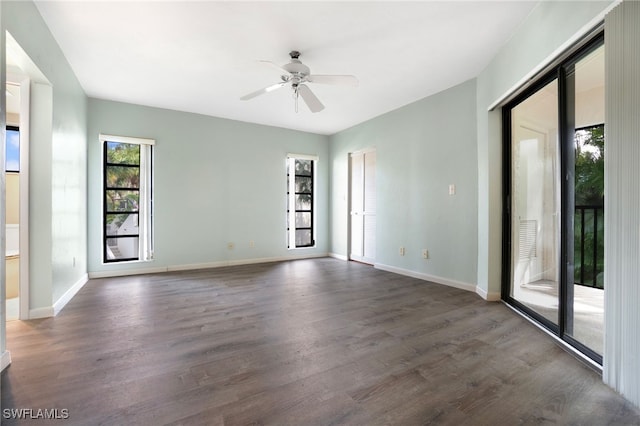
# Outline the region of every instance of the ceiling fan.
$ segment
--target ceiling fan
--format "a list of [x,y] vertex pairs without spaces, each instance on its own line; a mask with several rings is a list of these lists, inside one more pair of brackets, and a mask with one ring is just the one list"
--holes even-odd
[[280,66],[270,61],[259,61],[262,63],[270,66],[285,74],[280,75],[282,81],[272,85],[248,94],[239,98],[242,100],[248,100],[263,94],[274,91],[287,85],[291,85],[295,102],[295,110],[298,111],[298,98],[301,97],[310,110],[314,113],[324,110],[324,106],[305,83],[314,83],[334,85],[352,86],[354,87],[358,85],[358,81],[356,77],[351,75],[315,75],[310,73],[310,69],[299,60],[300,52],[292,50],[289,54],[291,58],[290,62],[284,65]]

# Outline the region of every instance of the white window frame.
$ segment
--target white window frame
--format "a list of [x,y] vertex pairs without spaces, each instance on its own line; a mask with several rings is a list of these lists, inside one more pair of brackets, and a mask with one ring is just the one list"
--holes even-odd
[[[101,152],[104,157],[104,144],[111,142],[140,145],[140,182],[139,195],[138,218],[139,237],[138,244],[138,259],[132,260],[111,260],[107,261],[104,254],[105,252],[106,237],[105,233],[106,207],[104,203],[105,198],[104,194],[106,190],[103,179],[102,196],[103,208],[102,222],[103,234],[101,251],[103,264],[114,264],[131,262],[152,261],[154,256],[153,221],[153,158],[154,152],[153,148],[157,142],[153,139],[100,134],[99,139],[103,148]],[[107,159],[103,157],[102,162],[104,169]],[[103,176],[105,171],[103,168]]]

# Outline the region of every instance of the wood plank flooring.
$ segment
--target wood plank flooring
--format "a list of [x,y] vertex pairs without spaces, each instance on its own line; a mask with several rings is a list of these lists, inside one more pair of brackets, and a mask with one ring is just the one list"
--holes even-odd
[[[640,424],[640,412],[603,384],[599,376],[554,344],[548,337],[500,303],[486,303],[475,294],[378,270],[361,264],[326,258],[185,272],[91,280],[56,318],[7,324],[7,341],[14,363],[2,373],[2,408],[68,409],[68,420],[30,422],[34,424],[113,425],[261,425],[427,425]],[[26,421],[3,420],[3,424],[32,424]]]

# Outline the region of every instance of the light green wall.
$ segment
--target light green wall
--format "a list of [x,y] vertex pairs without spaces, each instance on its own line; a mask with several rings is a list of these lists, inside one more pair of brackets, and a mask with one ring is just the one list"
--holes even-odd
[[29,146],[30,150],[29,163],[29,257],[30,309],[51,307],[53,303],[53,265],[52,261],[53,249],[53,225],[52,202],[53,198],[52,185],[52,130],[53,126],[52,103],[53,95],[51,85],[35,82],[31,84],[30,95],[30,115]]
[[[343,256],[348,255],[348,153],[375,146],[377,153],[376,176],[377,202],[376,263],[408,271],[475,286],[476,273],[477,221],[477,170],[475,81],[472,80],[396,110],[339,133],[331,137],[331,252]],[[457,192],[454,196],[448,195],[448,184],[455,184]],[[423,248],[429,249],[430,259],[424,260],[421,253]],[[398,255],[400,246],[407,248],[405,256]]]
[[[409,271],[477,285],[479,294],[494,300],[500,298],[502,223],[502,197],[501,114],[499,108],[489,112],[489,107],[519,84],[535,70],[571,44],[579,35],[596,24],[611,3],[607,1],[595,2],[542,2],[538,4],[510,40],[498,53],[475,81],[440,93],[332,136],[331,252],[347,256],[347,153],[371,146],[378,147],[378,171],[383,174],[378,181],[378,262]],[[475,93],[465,93],[465,109],[444,106],[459,101],[459,90],[471,84]],[[447,157],[446,148],[451,146],[476,150],[473,155]],[[456,173],[463,176],[462,182],[472,182],[477,194],[463,199],[465,187],[457,182]],[[459,194],[451,199],[445,194],[448,183],[456,183]],[[420,137],[427,126],[435,137],[420,145]],[[419,257],[421,248],[428,248],[432,259],[426,262]],[[404,258],[397,255],[399,246],[407,246],[408,252]],[[456,139],[455,132],[467,133],[466,140]],[[429,165],[429,170],[418,171],[420,161]],[[460,229],[466,236],[460,239],[452,229]],[[467,213],[462,216],[455,215],[458,206]],[[437,143],[454,139],[458,145]],[[428,206],[442,210],[420,212]],[[465,175],[470,171],[475,174],[471,180]],[[443,219],[451,225],[441,227]],[[450,202],[460,203],[460,206],[446,204]],[[476,220],[476,224],[469,226],[468,222]]]
[[[328,137],[324,136],[181,112],[94,99],[89,99],[89,143],[89,188],[96,189],[89,192],[89,272],[96,272],[176,267],[258,259],[325,254],[328,249]],[[156,139],[154,169],[155,261],[103,265],[102,260],[102,173],[102,152],[98,137],[99,133]],[[316,248],[287,250],[286,238],[286,153],[318,155]],[[227,248],[228,241],[235,244],[233,251]],[[255,242],[255,248],[248,247],[250,240]]]
[[[59,47],[32,2],[3,2],[2,13],[2,31],[8,31],[47,79],[51,86],[37,91],[45,97],[50,96],[49,117],[45,117],[42,126],[37,120],[32,125],[30,152],[30,271],[30,309],[51,308],[66,291],[86,275],[86,266],[86,143],[87,99],[79,83]],[[40,111],[48,110],[37,105]]]
[[605,9],[610,6],[611,2],[584,1],[561,2],[540,2],[533,10],[506,45],[502,48],[485,69],[477,78],[477,124],[478,236],[477,283],[481,293],[487,293],[490,298],[499,298],[501,281],[502,197],[501,113],[499,109],[489,112],[488,108],[542,64],[550,60],[553,54],[567,48],[574,38],[596,24]]

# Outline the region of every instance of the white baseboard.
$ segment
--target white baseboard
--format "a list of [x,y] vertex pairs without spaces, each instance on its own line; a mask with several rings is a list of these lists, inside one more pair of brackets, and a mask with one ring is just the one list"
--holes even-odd
[[147,268],[124,270],[102,271],[89,272],[88,275],[89,279],[106,278],[112,277],[125,276],[147,274],[158,273],[167,271],[167,267],[158,267],[154,268]]
[[216,268],[220,267],[227,266],[227,262],[210,262],[208,263],[189,264],[177,265],[170,265],[164,269],[166,270],[162,272],[183,271],[203,269]]
[[52,317],[54,316],[54,310],[53,306],[49,306],[51,307],[46,307],[31,309],[29,311],[29,319],[36,319]]
[[484,300],[492,302],[499,301],[501,300],[501,293],[497,292],[488,292],[480,287],[476,286],[475,291],[477,294],[481,296]]
[[376,263],[374,266],[375,268],[395,273],[436,283],[460,289],[472,292],[476,292],[476,287],[474,284],[466,283],[441,277],[431,275],[423,273],[395,267],[393,266]]
[[87,276],[91,279],[145,274],[193,270],[217,268],[228,266],[233,266],[275,262],[327,257],[328,253],[321,253],[319,254],[305,254],[263,258],[258,258],[231,260],[203,263],[192,264],[172,265],[161,267],[140,269],[109,271],[103,271],[89,272]]
[[335,258],[339,260],[347,261],[349,260],[347,256],[346,255],[342,255],[335,253],[330,252],[328,255],[330,257]]
[[9,351],[5,350],[2,354],[0,358],[0,371],[3,371],[7,366],[11,364],[11,356]]
[[228,261],[226,266],[248,265],[251,264],[266,263],[287,261],[298,260],[327,257],[329,255],[326,253],[322,253],[318,254],[308,254],[292,255],[277,257],[260,258],[250,259],[246,259],[232,260]]
[[89,280],[88,274],[84,274],[81,278],[68,289],[53,305],[53,315],[56,316],[77,293]]
[[57,315],[64,307],[77,293],[88,281],[89,277],[88,274],[84,274],[81,278],[68,289],[53,305],[53,306],[30,309],[29,312],[28,319],[36,319],[53,317]]

